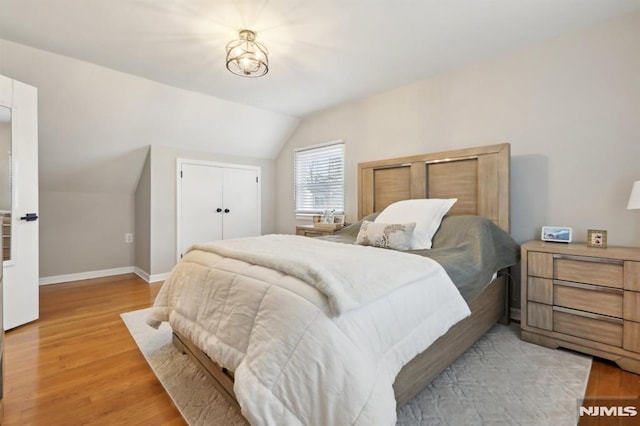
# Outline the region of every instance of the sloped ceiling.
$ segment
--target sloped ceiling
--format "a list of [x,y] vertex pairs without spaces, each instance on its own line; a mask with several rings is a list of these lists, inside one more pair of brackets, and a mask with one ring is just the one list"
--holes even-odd
[[[0,37],[101,65],[178,87],[289,115],[301,116],[346,100],[357,98],[425,78],[440,72],[538,42],[637,9],[640,5],[640,0],[325,0],[320,1],[298,0],[172,0],[0,0]],[[271,52],[271,72],[262,79],[244,79],[231,75],[224,67],[224,45],[236,37],[239,28],[252,28]]]
[[[148,145],[156,143],[227,154],[273,158],[297,124],[298,118],[333,105],[390,89],[468,64],[541,42],[617,16],[639,10],[640,0],[324,0],[320,1],[298,0],[243,1],[233,0],[0,0],[0,40],[0,69],[1,73],[39,87],[40,117],[40,183],[43,190],[132,192]],[[224,47],[243,28],[253,29],[270,51],[270,72],[264,78],[248,79],[232,75],[224,67]]]
[[273,158],[298,122],[297,118],[227,101],[214,97],[169,86],[82,61],[9,42],[0,39],[0,73],[34,86],[38,89],[39,163],[40,191],[81,192],[134,192],[149,145],[168,145],[188,150],[257,158]]

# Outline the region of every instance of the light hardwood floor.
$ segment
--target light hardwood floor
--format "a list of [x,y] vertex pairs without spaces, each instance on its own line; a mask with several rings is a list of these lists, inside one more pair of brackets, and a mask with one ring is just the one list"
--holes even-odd
[[[158,283],[149,285],[132,274],[114,277],[41,287],[40,320],[7,332],[5,359],[5,413],[2,425],[142,424],[140,425],[181,425],[185,423],[144,359],[120,318],[120,313],[150,306],[160,287]],[[640,392],[640,376],[628,373],[608,363],[596,360],[593,364],[586,395],[637,396]]]
[[5,411],[3,425],[73,425],[86,424],[140,425],[186,424],[147,364],[120,318],[120,313],[150,306],[160,286],[147,284],[133,274],[66,284],[44,286],[40,288],[40,320],[7,332],[5,343]]

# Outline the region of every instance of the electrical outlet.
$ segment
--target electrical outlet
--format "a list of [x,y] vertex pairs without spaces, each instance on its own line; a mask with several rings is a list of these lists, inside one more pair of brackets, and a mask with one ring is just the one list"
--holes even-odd
[[133,234],[131,233],[126,233],[125,236],[125,242],[128,243],[133,243]]

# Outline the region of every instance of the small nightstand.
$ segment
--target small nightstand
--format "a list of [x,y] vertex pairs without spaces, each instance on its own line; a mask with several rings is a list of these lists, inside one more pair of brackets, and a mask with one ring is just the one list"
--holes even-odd
[[564,347],[614,361],[625,370],[640,374],[640,249],[625,247],[591,248],[583,244],[570,244],[532,241],[522,245],[521,318],[522,340],[553,348]]
[[332,229],[317,227],[313,225],[297,225],[296,228],[296,235],[300,235],[310,237],[320,237],[330,235],[332,235],[338,231],[343,228]]

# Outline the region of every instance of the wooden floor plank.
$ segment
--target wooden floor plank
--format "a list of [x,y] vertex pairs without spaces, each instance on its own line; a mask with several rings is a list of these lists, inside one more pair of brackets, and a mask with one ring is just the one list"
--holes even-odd
[[[155,425],[182,425],[186,424],[150,368],[121,320],[118,314],[150,306],[160,288],[159,284],[148,284],[132,274],[103,278],[72,283],[44,286],[40,288],[40,320],[7,332],[5,342],[4,425],[134,424]],[[640,376],[622,370],[613,364],[596,359],[593,364],[586,392],[586,396],[637,396],[640,391]]]
[[150,306],[160,287],[159,283],[150,285],[134,275],[128,275],[40,287],[40,320],[6,332],[5,345],[5,411],[2,425],[136,424],[179,425],[186,424],[141,354],[120,317],[121,313]]

